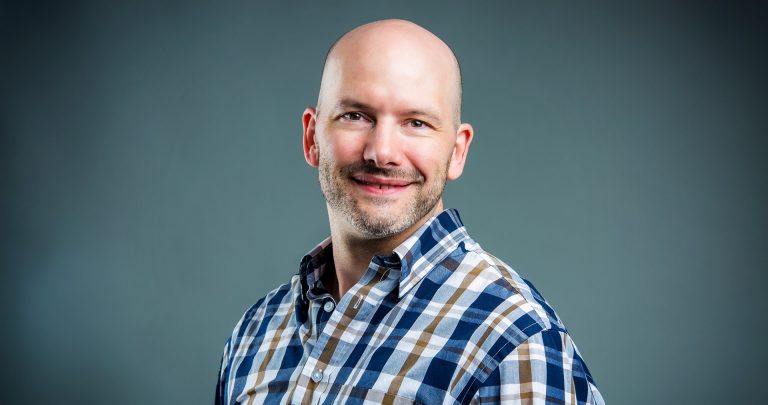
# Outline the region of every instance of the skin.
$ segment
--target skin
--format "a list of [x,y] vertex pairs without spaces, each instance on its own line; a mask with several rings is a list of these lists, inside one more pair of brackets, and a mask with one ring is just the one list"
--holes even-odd
[[457,62],[450,48],[433,34],[417,25],[403,20],[383,20],[364,25],[349,32],[337,41],[327,58],[316,108],[308,107],[302,115],[304,156],[308,164],[318,169],[321,188],[326,199],[332,241],[335,270],[323,281],[337,301],[362,277],[374,255],[387,255],[430,218],[443,210],[442,194],[446,181],[460,178],[473,135],[472,125],[460,122],[460,75]]

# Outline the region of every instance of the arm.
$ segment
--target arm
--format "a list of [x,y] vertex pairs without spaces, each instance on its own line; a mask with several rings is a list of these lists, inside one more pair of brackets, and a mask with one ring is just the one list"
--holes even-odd
[[472,404],[492,403],[515,404],[605,404],[587,368],[569,335],[562,331],[550,329],[535,334],[519,345],[502,360],[496,369],[482,384],[472,399]]
[[224,405],[228,403],[226,400],[225,394],[227,385],[228,371],[229,363],[228,365],[229,355],[229,351],[230,343],[231,342],[227,341],[222,358],[219,370],[218,380],[217,381],[214,402],[215,405]]

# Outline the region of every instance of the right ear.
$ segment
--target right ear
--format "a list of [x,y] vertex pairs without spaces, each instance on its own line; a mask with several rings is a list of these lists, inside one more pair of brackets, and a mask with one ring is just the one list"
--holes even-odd
[[304,111],[302,116],[303,132],[303,149],[306,161],[310,166],[317,167],[319,164],[319,157],[318,148],[315,139],[316,117],[316,109],[308,106]]

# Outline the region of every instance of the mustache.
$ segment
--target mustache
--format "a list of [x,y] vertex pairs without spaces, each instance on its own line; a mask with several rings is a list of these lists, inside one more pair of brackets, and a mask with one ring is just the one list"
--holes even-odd
[[393,169],[382,168],[375,165],[375,163],[368,161],[362,161],[360,162],[354,163],[341,168],[340,173],[346,177],[351,177],[360,174],[365,174],[392,179],[402,180],[410,182],[423,182],[424,178],[417,170]]

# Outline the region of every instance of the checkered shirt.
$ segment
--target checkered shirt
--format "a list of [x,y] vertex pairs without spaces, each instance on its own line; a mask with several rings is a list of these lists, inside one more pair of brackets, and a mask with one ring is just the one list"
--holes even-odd
[[500,260],[481,249],[468,235],[456,210],[447,210],[432,218],[388,256],[374,256],[364,276],[336,303],[320,281],[324,271],[333,271],[332,246],[328,238],[302,259],[299,273],[252,306],[238,323],[225,346],[216,392],[216,404],[451,404],[455,403],[604,404],[586,365],[560,319],[535,288]]

